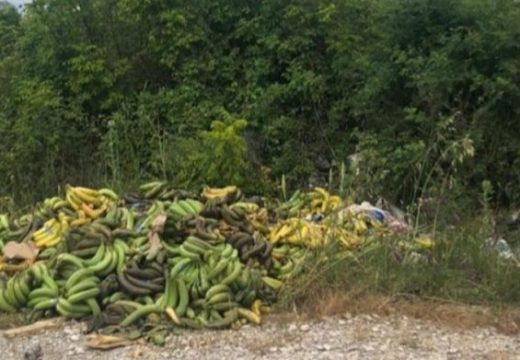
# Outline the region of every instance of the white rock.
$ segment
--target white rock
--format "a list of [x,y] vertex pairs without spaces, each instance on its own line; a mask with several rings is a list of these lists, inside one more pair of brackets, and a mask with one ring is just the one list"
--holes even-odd
[[308,324],[304,324],[300,326],[300,330],[306,332],[310,330],[310,326]]

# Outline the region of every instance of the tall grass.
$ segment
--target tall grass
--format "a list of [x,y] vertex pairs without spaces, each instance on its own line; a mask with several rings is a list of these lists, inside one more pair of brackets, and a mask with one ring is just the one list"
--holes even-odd
[[316,253],[309,254],[304,263],[302,273],[288,282],[281,294],[281,306],[296,303],[302,304],[315,302],[319,296],[325,292],[336,291],[342,293],[354,292],[359,295],[374,294],[394,297],[411,296],[428,299],[446,300],[460,303],[494,305],[501,304],[520,305],[520,268],[510,261],[499,257],[495,252],[484,247],[478,229],[451,229],[438,233],[436,245],[432,251],[412,251],[403,249],[403,244],[409,244],[410,240],[397,237],[376,241],[352,254],[338,255],[342,253],[335,243]]

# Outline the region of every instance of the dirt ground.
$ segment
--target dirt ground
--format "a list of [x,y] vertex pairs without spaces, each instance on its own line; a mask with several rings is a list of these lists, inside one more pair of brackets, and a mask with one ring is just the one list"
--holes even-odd
[[262,326],[245,326],[238,330],[205,331],[183,331],[167,337],[165,347],[160,347],[138,340],[126,346],[106,351],[89,349],[86,345],[86,337],[83,333],[84,323],[69,322],[54,329],[43,330],[30,335],[11,338],[0,336],[0,347],[3,352],[1,359],[77,359],[104,359],[108,360],[137,359],[174,359],[178,358],[215,359],[467,359],[520,359],[520,339],[515,311],[503,311],[499,313],[491,309],[450,304],[406,302],[393,302],[387,299],[367,299],[364,306],[372,310],[369,316],[361,304],[350,303],[353,312],[343,312],[345,304],[339,299],[329,299],[321,305],[322,314],[316,312],[314,316],[303,316],[288,312],[266,316]]

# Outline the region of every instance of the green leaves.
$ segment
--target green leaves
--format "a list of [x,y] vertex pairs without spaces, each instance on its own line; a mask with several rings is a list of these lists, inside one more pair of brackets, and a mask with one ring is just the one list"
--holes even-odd
[[38,179],[34,195],[73,179],[89,184],[109,180],[116,186],[141,178],[167,178],[185,186],[252,183],[260,166],[271,169],[272,180],[286,174],[290,186],[306,186],[310,177],[325,182],[329,167],[347,161],[349,154],[362,154],[358,177],[348,180],[363,196],[375,193],[411,201],[417,189],[444,183],[445,176],[454,177],[470,191],[480,191],[477,184],[489,179],[496,191],[494,195],[505,203],[520,201],[518,181],[520,94],[520,7],[512,1],[330,0],[279,1],[179,0],[77,0],[71,1],[41,0],[30,3],[22,15],[10,6],[0,5],[0,127],[4,144],[0,145],[0,171],[11,174],[0,182],[7,196],[17,189],[16,183],[31,189],[33,179]]

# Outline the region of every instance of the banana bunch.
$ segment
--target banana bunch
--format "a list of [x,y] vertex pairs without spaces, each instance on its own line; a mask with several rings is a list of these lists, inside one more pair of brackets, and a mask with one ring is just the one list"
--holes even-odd
[[[172,201],[176,201],[187,198],[191,198],[194,196],[190,192],[176,189],[164,181],[153,181],[142,185],[139,188],[141,196],[145,199],[151,200]],[[139,196],[130,196],[129,200],[132,202],[139,202]]]
[[257,203],[251,202],[242,201],[238,201],[238,202],[233,203],[228,207],[232,210],[240,213],[249,214],[253,214],[259,211],[260,209],[259,205]]
[[196,200],[188,198],[188,199],[174,201],[168,209],[167,211],[167,215],[172,217],[173,219],[177,221],[193,217],[197,215],[201,212],[203,208],[203,204]]
[[44,248],[53,247],[59,244],[63,240],[64,234],[68,231],[69,227],[69,222],[70,218],[61,211],[58,216],[58,219],[52,218],[45,222],[41,228],[32,233],[32,239],[36,246],[40,248]]
[[146,259],[140,256],[130,260],[117,272],[117,278],[120,290],[131,297],[141,297],[152,296],[163,291],[165,285],[166,259],[165,252],[160,252],[153,261],[146,261]]
[[12,277],[10,277],[0,290],[0,310],[7,312],[13,312],[23,307],[27,304],[31,290],[30,288],[32,280],[32,275],[28,270],[23,272],[17,273]]
[[295,245],[303,245],[310,248],[316,248],[323,247],[326,243],[327,239],[324,235],[324,226],[312,223],[300,218],[290,218],[283,221],[274,226],[269,236],[270,242],[274,244],[285,243]]
[[[285,280],[297,275],[301,269],[301,266],[309,251],[305,247],[297,246],[291,246],[287,244],[283,244],[274,247],[271,254],[273,263],[270,273],[273,274],[275,279]],[[272,280],[267,284],[271,286],[274,285],[282,286],[278,283],[274,283]]]
[[231,185],[233,186],[227,186],[223,188],[216,188],[204,187],[204,188],[201,194],[201,197],[204,201],[216,204],[223,204],[221,203],[229,204],[237,202],[241,200],[243,195],[241,191],[238,187]]
[[336,226],[332,226],[326,228],[325,236],[328,243],[332,243],[338,241],[348,250],[352,250],[358,247],[363,242],[363,238],[358,233],[354,231],[350,231],[342,227]]
[[304,211],[309,201],[309,197],[308,194],[304,193],[297,189],[290,198],[286,201],[281,204],[276,208],[276,212],[278,216],[282,218],[295,217],[300,216]]
[[34,220],[43,222],[49,219],[53,218],[57,216],[58,212],[63,212],[67,215],[71,217],[75,217],[75,212],[69,205],[67,201],[60,197],[54,196],[55,197],[48,198],[43,201],[43,203],[37,205],[33,213]]
[[33,265],[30,270],[34,279],[34,285],[28,296],[27,307],[35,311],[41,311],[45,312],[54,310],[57,304],[59,296],[59,286],[51,275],[51,274],[47,266],[42,262],[38,262]]
[[73,187],[67,184],[66,189],[66,198],[68,205],[78,212],[80,218],[82,217],[86,217],[90,219],[96,219],[102,216],[106,211],[110,202],[116,201],[119,197],[113,190],[106,188],[98,190],[84,187]]
[[100,293],[99,267],[94,268],[95,264],[88,267],[79,268],[70,275],[63,286],[64,291],[57,301],[56,309],[59,314],[67,318],[80,318],[91,314],[95,316],[99,315],[101,311],[97,298]]
[[311,202],[310,204],[310,208],[313,213],[317,213],[325,215],[339,208],[342,201],[340,197],[336,195],[330,195],[329,192],[324,189],[319,187],[315,187],[313,192],[310,193]]
[[273,243],[269,242],[258,232],[256,232],[252,235],[248,233],[237,231],[227,238],[226,241],[231,244],[234,248],[238,250],[240,259],[243,263],[247,264],[251,263],[256,264],[268,270],[272,266],[271,251],[273,247]]
[[29,214],[22,215],[21,217],[13,219],[6,214],[2,214],[0,217],[0,235],[2,242],[6,243],[9,241],[13,241],[20,242],[29,237],[30,237],[33,224],[33,215]]
[[198,216],[193,217],[179,221],[170,216],[168,216],[164,225],[163,231],[161,235],[163,240],[165,240],[168,244],[173,243],[182,243],[187,237],[191,235],[208,242],[212,244],[216,244],[224,241],[225,239],[219,230],[219,222],[215,219]]
[[252,286],[250,273],[240,261],[238,251],[229,244],[223,243],[216,245],[212,245],[191,235],[180,245],[168,249],[171,256],[169,263],[171,267],[168,284],[171,280],[177,282],[177,287],[171,285],[171,291],[177,291],[173,298],[178,300],[177,306],[166,306],[167,315],[178,325],[195,328],[207,327],[212,328],[229,327],[242,316],[248,316],[255,324],[260,322],[259,316],[244,308],[240,304],[251,305],[257,297],[256,289]]

